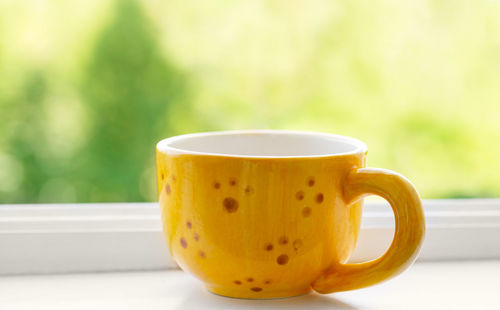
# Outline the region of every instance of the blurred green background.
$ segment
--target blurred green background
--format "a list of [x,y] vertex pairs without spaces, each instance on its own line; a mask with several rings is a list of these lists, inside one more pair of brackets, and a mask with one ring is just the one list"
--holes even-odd
[[155,201],[154,152],[155,142],[167,136],[198,131],[256,128],[311,130],[354,136],[365,141],[369,147],[368,165],[397,170],[413,181],[424,198],[499,197],[500,190],[500,1],[400,1],[394,0],[314,1],[162,1],[102,0],[80,1],[0,1],[0,203],[143,201]]

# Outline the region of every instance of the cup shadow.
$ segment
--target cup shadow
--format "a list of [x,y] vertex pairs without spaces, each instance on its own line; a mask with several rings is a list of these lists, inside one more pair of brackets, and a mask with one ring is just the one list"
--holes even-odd
[[178,305],[177,309],[202,309],[206,310],[215,309],[221,310],[228,309],[253,309],[257,308],[262,309],[285,309],[289,310],[298,309],[326,309],[355,310],[359,308],[343,302],[330,295],[322,295],[315,293],[311,293],[295,297],[275,299],[258,300],[230,298],[216,295],[198,287],[191,290],[183,301]]

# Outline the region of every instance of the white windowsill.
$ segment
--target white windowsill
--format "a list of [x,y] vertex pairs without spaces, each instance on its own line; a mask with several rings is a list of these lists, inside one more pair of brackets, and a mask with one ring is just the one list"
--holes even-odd
[[[0,274],[25,274],[149,270],[160,270],[175,267],[175,263],[170,258],[163,238],[158,205],[154,203],[117,203],[115,204],[9,205],[0,205]],[[466,199],[464,200],[424,200],[424,207],[426,212],[427,228],[426,239],[418,261],[500,259],[500,199]],[[365,206],[361,231],[357,247],[352,257],[352,261],[361,261],[377,257],[388,247],[393,234],[393,217],[391,209],[384,203],[367,202]]]
[[42,310],[93,309],[120,310],[133,309],[164,310],[168,309],[211,310],[288,309],[363,310],[427,310],[442,309],[465,310],[473,309],[488,310],[499,309],[498,292],[500,285],[500,261],[430,262],[416,264],[400,276],[379,285],[360,290],[326,295],[312,294],[291,298],[268,300],[241,300],[217,296],[209,293],[203,288],[201,283],[187,274],[177,270],[149,272],[98,273],[86,274],[0,277],[0,309],[19,310]]

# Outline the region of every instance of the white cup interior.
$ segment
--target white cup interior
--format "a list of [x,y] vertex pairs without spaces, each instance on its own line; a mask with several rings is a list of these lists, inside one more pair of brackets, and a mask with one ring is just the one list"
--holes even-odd
[[227,131],[192,134],[177,136],[165,139],[158,143],[157,148],[161,151],[169,153],[181,153],[215,155],[242,157],[307,157],[340,155],[364,152],[366,151],[366,145],[359,140],[347,137],[329,134],[306,132],[271,130],[255,130],[251,131]]

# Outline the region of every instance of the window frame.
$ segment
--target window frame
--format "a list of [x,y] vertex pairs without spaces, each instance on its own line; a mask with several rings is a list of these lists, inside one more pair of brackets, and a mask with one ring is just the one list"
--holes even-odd
[[[0,205],[0,275],[120,271],[155,270],[178,268],[170,256],[163,236],[158,203],[89,203],[87,204],[56,204]],[[500,259],[500,199],[440,199],[423,201],[427,225],[425,243],[417,261]],[[366,201],[364,207],[361,230],[351,261],[358,262],[372,259],[383,253],[392,239],[394,231],[394,221],[392,211],[386,202]]]

